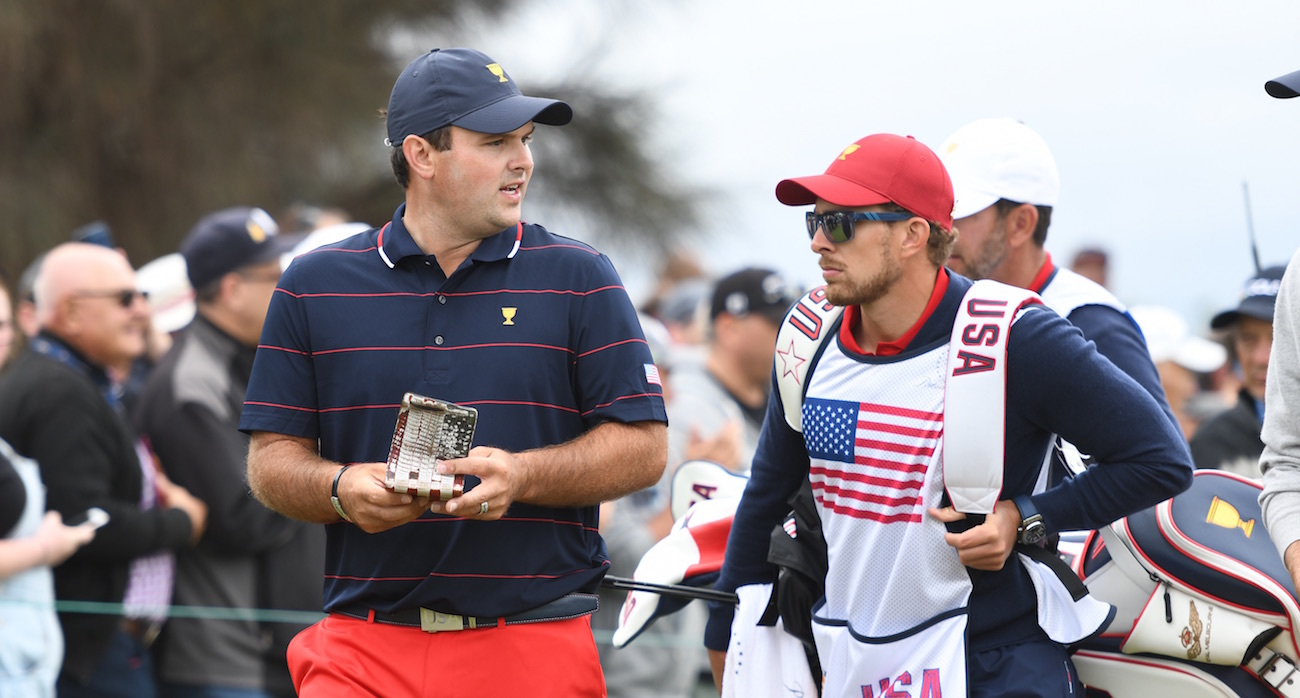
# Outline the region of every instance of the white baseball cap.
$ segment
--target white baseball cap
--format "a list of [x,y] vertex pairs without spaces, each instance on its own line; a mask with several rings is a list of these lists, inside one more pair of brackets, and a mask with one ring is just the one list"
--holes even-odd
[[186,260],[178,251],[154,259],[136,270],[136,283],[138,290],[148,293],[148,302],[153,328],[169,333],[182,329],[192,321],[196,312],[194,292],[188,277]]
[[987,118],[968,123],[952,133],[939,149],[938,153],[951,178],[955,194],[954,219],[962,218],[978,213],[1001,199],[1038,206],[1056,206],[1059,197],[1060,181],[1056,163],[1046,143],[1037,133],[1021,122],[1010,118]]
[[1129,309],[1130,314],[1138,324],[1145,338],[1153,363],[1159,364],[1164,361],[1171,361],[1194,372],[1208,373],[1217,369],[1227,361],[1227,350],[1220,344],[1192,334],[1187,323],[1178,313],[1167,307],[1152,305],[1139,305]]

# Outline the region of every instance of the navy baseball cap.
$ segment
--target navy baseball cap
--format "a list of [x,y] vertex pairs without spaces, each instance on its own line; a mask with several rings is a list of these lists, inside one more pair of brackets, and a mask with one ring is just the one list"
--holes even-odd
[[498,63],[481,52],[464,48],[434,49],[411,62],[396,79],[387,110],[387,145],[399,148],[407,135],[421,136],[444,126],[453,125],[472,131],[491,134],[509,133],[532,121],[548,125],[563,126],[572,119],[572,108],[560,100],[523,96],[515,83]]
[[1268,267],[1253,276],[1245,283],[1240,301],[1237,307],[1219,313],[1211,319],[1211,328],[1218,331],[1235,324],[1242,315],[1270,322],[1273,321],[1277,295],[1283,275],[1286,269],[1285,265]]
[[1267,93],[1274,98],[1285,99],[1300,96],[1300,70],[1265,82],[1265,88]]
[[199,289],[229,273],[245,267],[279,260],[280,255],[292,248],[296,240],[278,234],[278,226],[272,217],[261,208],[235,207],[217,211],[200,219],[182,242],[179,252],[185,260],[191,287]]
[[803,294],[803,289],[788,281],[776,271],[762,268],[745,268],[720,279],[715,286],[711,302],[711,320],[724,313],[739,317],[756,314],[779,326],[783,321],[788,310]]

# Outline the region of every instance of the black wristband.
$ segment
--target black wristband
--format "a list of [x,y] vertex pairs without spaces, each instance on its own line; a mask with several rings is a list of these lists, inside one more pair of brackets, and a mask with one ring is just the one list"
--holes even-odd
[[345,521],[351,523],[351,520],[345,512],[338,497],[338,488],[341,477],[344,471],[348,469],[352,465],[342,465],[334,477],[331,489],[331,502],[339,517]]

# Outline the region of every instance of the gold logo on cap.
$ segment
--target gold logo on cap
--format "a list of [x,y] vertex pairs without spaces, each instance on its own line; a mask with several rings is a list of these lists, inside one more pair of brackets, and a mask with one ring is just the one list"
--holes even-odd
[[266,231],[256,222],[251,220],[246,223],[246,229],[250,237],[254,243],[260,244],[266,240],[267,236]]
[[842,152],[838,158],[840,160],[846,160],[848,156],[860,148],[860,146],[856,144],[853,144],[846,147]]
[[487,64],[486,67],[491,73],[499,78],[499,82],[503,83],[510,82],[506,76],[503,68],[497,63]]
[[501,310],[504,320],[503,325],[510,326],[514,326],[514,318],[517,312],[517,307],[502,307]]

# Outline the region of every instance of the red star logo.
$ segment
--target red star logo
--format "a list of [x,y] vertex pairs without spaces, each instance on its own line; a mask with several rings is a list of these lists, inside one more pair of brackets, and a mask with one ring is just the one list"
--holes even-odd
[[800,357],[795,353],[794,341],[791,339],[788,349],[784,350],[777,349],[777,354],[780,358],[782,363],[782,377],[793,374],[797,384],[802,384],[799,374],[799,369],[808,359]]

